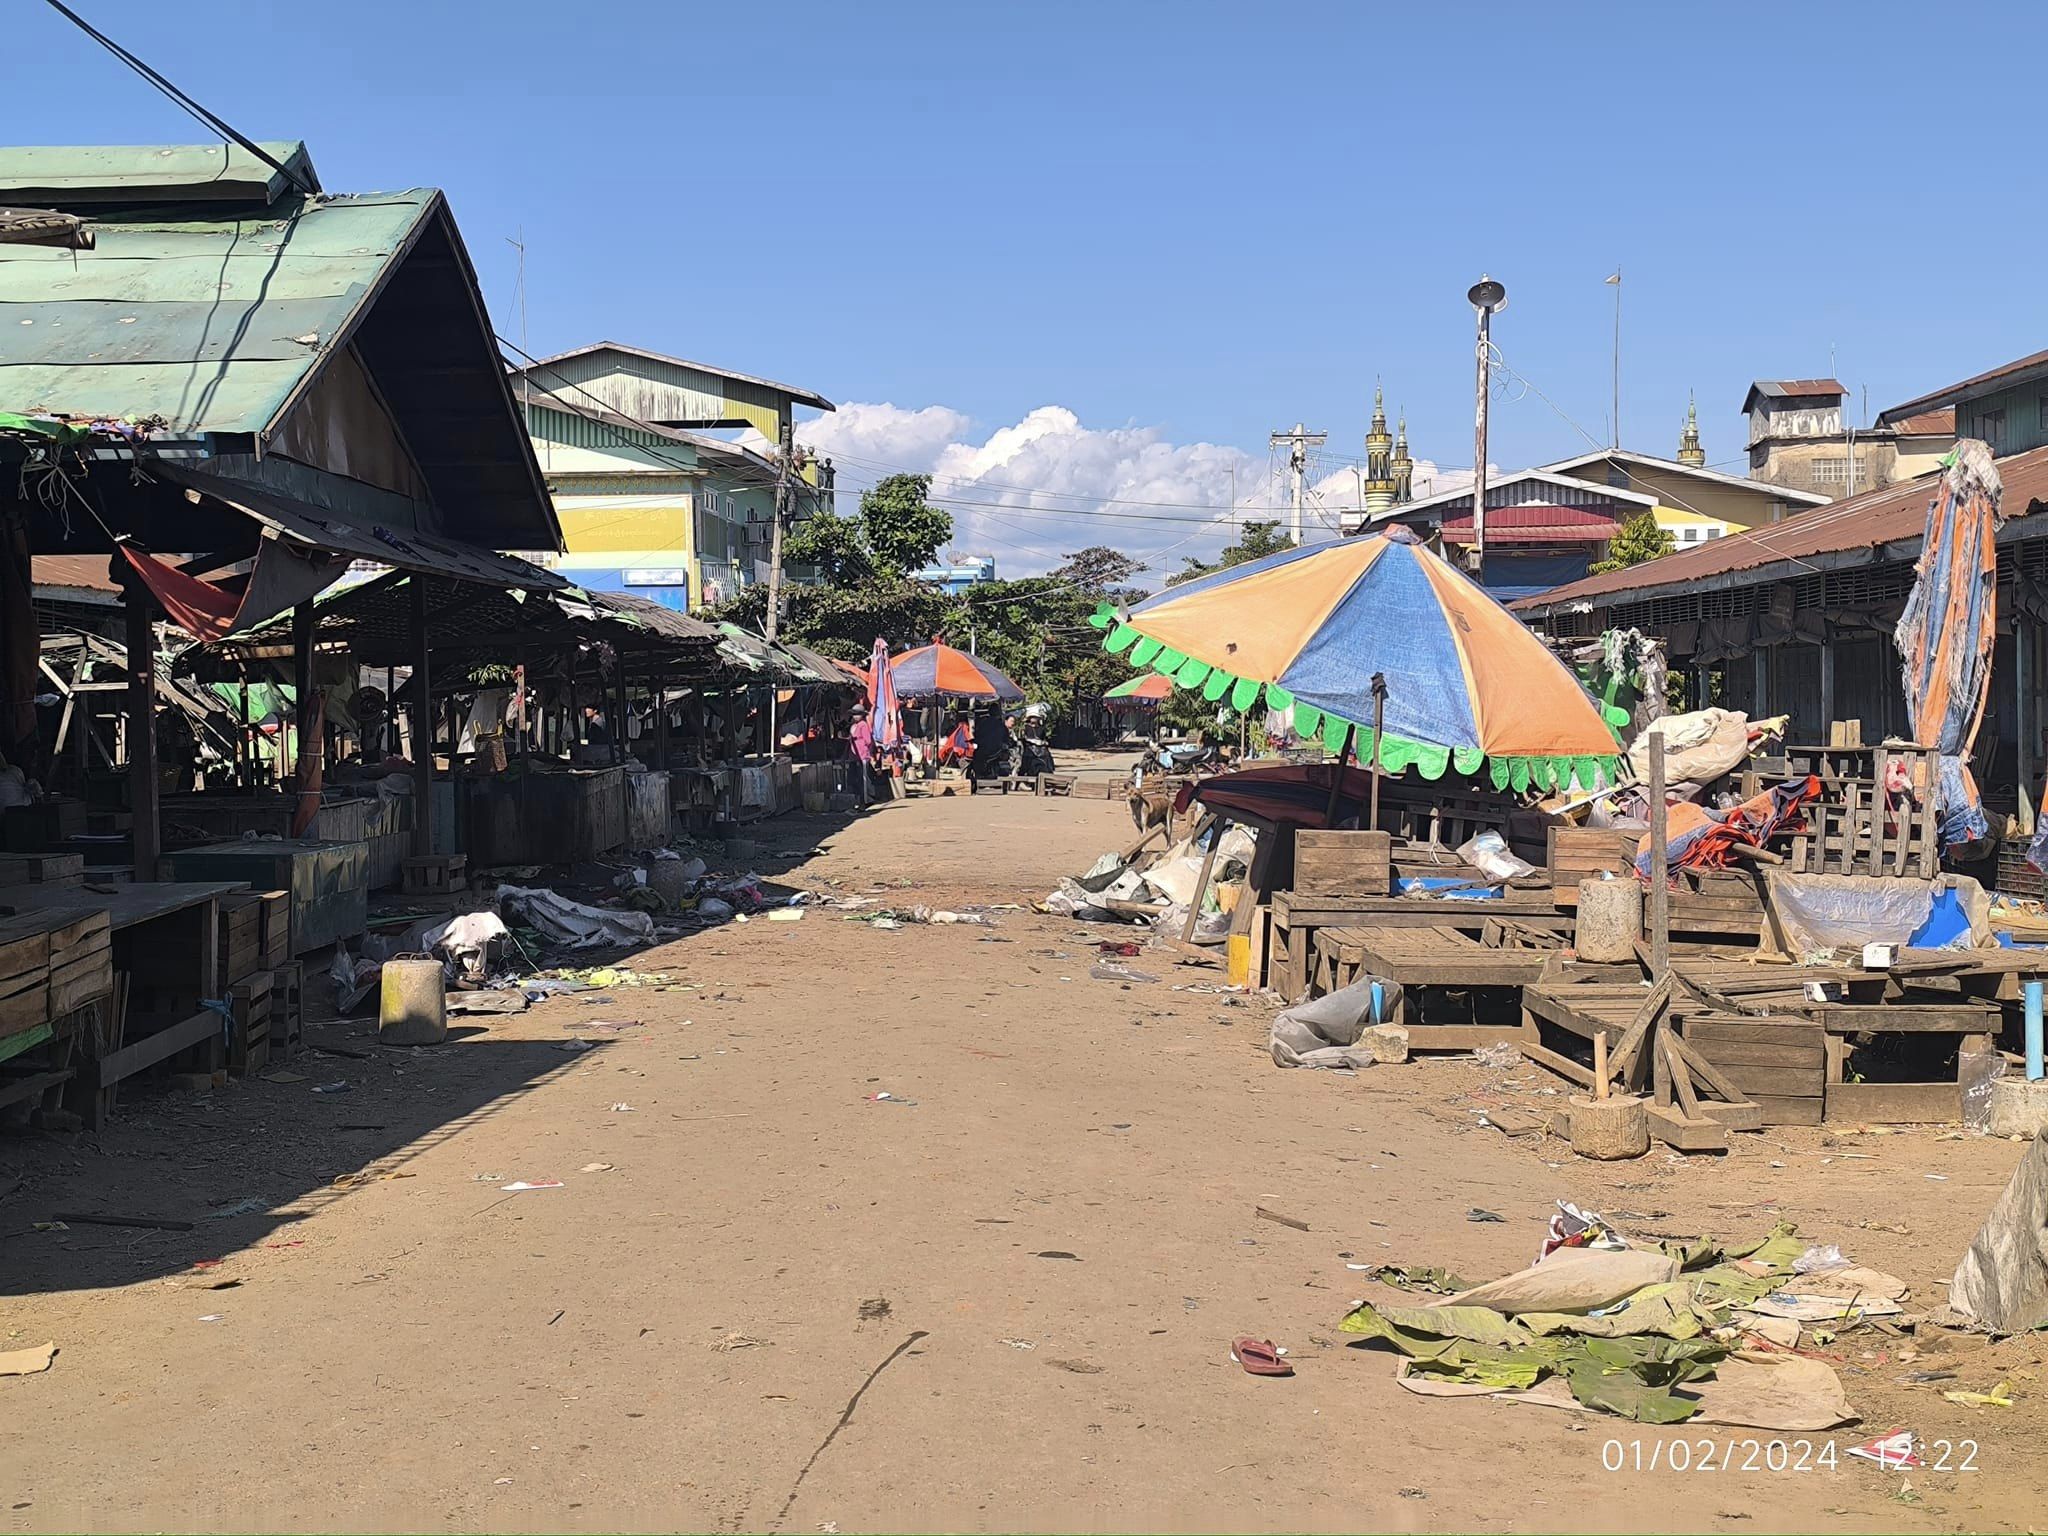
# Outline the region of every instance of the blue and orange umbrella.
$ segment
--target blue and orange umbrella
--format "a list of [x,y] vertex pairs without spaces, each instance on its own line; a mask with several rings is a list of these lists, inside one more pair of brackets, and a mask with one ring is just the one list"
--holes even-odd
[[945,697],[1018,703],[1025,697],[1017,685],[998,669],[952,647],[938,642],[896,655],[890,663],[897,695],[905,700]]
[[1592,787],[1615,778],[1617,743],[1591,696],[1531,630],[1402,527],[1378,534],[1293,549],[1167,589],[1123,614],[1105,604],[1089,622],[1106,631],[1105,648],[1212,701],[1247,712],[1258,704],[1294,711],[1295,730],[1341,751],[1353,735],[1370,736],[1374,718],[1373,677],[1384,675],[1386,692],[1378,761],[1390,773],[1412,767],[1428,778],[1487,769],[1497,788]]

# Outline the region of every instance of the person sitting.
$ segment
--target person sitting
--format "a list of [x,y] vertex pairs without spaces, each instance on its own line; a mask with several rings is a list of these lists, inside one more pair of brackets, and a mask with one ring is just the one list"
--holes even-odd
[[966,719],[956,716],[938,746],[938,763],[941,769],[949,765],[964,766],[971,759],[973,747],[972,733]]

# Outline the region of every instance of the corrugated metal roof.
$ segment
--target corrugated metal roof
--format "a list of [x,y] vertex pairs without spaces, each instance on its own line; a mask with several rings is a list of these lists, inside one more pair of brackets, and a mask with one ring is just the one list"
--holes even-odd
[[[1694,545],[1638,566],[1585,578],[1511,604],[1517,611],[1538,614],[1584,601],[1607,607],[1624,595],[1631,601],[1684,589],[1706,579],[1784,566],[1797,571],[1827,557],[1903,544],[1917,545],[1923,533],[1927,509],[1936,484],[1932,473],[1898,485],[1876,490],[1782,522]],[[1997,461],[2003,485],[2002,511],[2008,520],[2033,514],[2048,496],[2048,447]]]
[[[1569,542],[1597,542],[1613,537],[1620,527],[1619,519],[1594,510],[1560,505],[1525,504],[1487,510],[1487,536],[1489,541],[1516,542],[1539,542],[1550,540]],[[1449,543],[1467,542],[1474,534],[1474,519],[1469,515],[1443,521],[1442,536]]]
[[1902,435],[1953,436],[1955,429],[1955,409],[1951,406],[1938,409],[1931,409],[1895,419],[1888,413],[1880,418],[1880,425],[1887,426]]
[[[272,166],[237,145],[217,144],[169,146],[61,146],[0,148],[0,199],[42,203],[122,201],[132,204],[152,198],[181,201],[268,202],[294,186]],[[258,146],[316,191],[320,185],[303,141],[262,142]]]
[[1964,397],[2023,382],[2030,376],[2048,375],[2048,351],[2039,351],[1891,408],[1881,413],[1878,419],[1881,425],[1896,425],[1898,418],[1909,417],[1939,406],[1951,406]]
[[130,215],[95,221],[96,249],[77,253],[36,247],[0,246],[0,400],[12,409],[112,416],[165,416],[174,435],[264,433],[330,348],[343,338],[388,267],[406,250],[440,200],[433,191],[277,203],[265,216],[227,216],[214,220]]
[[1746,414],[1759,396],[1767,398],[1800,398],[1818,396],[1841,396],[1847,393],[1845,386],[1833,378],[1806,378],[1802,379],[1764,380],[1753,381],[1746,394],[1741,409]]
[[32,555],[31,583],[38,587],[57,587],[105,593],[118,593],[121,589],[111,577],[108,556],[101,554],[89,555]]
[[609,351],[754,386],[785,395],[794,402],[826,411],[836,410],[832,402],[814,391],[708,364],[679,358],[642,348],[607,340],[538,359],[516,372],[523,378],[546,373],[552,365],[602,352]]

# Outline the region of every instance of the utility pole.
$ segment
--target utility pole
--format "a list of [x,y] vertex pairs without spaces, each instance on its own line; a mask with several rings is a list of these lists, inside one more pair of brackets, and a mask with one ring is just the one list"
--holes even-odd
[[793,421],[786,409],[780,421],[779,443],[773,521],[771,533],[771,554],[767,611],[764,629],[766,639],[773,643],[779,631],[784,531],[789,509],[791,464],[793,451]]
[[1487,487],[1488,435],[1488,414],[1491,356],[1490,317],[1506,307],[1506,291],[1503,285],[1482,274],[1482,279],[1468,290],[1467,298],[1474,308],[1477,320],[1474,498],[1474,548],[1473,579],[1483,586],[1485,547],[1485,500]]
[[1292,538],[1296,547],[1301,546],[1303,534],[1304,479],[1307,449],[1312,446],[1322,446],[1327,440],[1327,433],[1322,431],[1310,432],[1298,421],[1290,432],[1269,432],[1269,448],[1276,448],[1284,444],[1288,445],[1291,486],[1292,518]]
[[1620,377],[1621,310],[1622,271],[1618,265],[1613,274],[1603,281],[1615,288],[1614,332],[1612,358],[1612,385],[1611,446],[1618,449],[1620,445],[1619,387]]

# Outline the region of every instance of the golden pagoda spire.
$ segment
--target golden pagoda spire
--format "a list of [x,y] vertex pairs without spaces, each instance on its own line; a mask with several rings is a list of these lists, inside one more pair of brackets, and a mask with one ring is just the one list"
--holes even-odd
[[1397,485],[1392,465],[1393,439],[1388,431],[1381,385],[1376,380],[1373,410],[1370,427],[1365,439],[1366,453],[1366,471],[1364,487],[1364,506],[1368,516],[1389,510],[1396,504]]
[[1689,391],[1689,399],[1687,417],[1676,458],[1679,463],[1694,467],[1704,467],[1706,460],[1699,434],[1695,401]]

